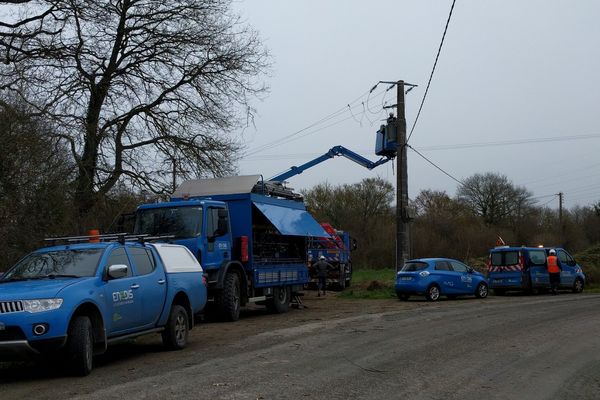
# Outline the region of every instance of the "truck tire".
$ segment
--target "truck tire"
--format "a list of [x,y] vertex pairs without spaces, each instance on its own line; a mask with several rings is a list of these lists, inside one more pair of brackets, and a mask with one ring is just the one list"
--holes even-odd
[[338,288],[341,292],[342,291],[346,288],[346,278],[345,271],[344,273],[340,273],[340,275],[338,281]]
[[220,295],[219,304],[219,311],[222,317],[229,321],[236,321],[239,319],[241,303],[240,304],[241,296],[240,283],[239,276],[235,273],[228,273],[225,278],[224,287]]
[[171,350],[178,350],[182,349],[186,346],[189,332],[188,321],[188,314],[184,307],[176,304],[172,306],[170,312],[167,324],[164,331],[162,333],[162,340],[164,346]]
[[94,342],[92,324],[88,316],[77,316],[71,323],[68,333],[68,354],[70,361],[70,366],[74,374],[81,376],[85,376],[89,375],[93,367],[93,344]]
[[291,289],[288,285],[284,287],[277,287],[273,288],[273,298],[268,300],[267,306],[270,311],[277,314],[286,313],[289,308],[289,304],[291,300]]

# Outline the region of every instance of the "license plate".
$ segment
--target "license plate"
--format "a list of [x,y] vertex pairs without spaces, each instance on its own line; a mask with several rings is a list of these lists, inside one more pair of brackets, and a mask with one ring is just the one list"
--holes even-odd
[[500,279],[496,279],[495,278],[494,283],[502,283],[502,280]]
[[401,277],[401,280],[406,280],[404,281],[412,280],[412,277]]

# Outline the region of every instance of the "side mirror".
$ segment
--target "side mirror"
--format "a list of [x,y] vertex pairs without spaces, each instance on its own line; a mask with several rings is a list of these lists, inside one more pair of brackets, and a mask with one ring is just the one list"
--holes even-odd
[[469,273],[473,273],[474,271],[475,270],[471,267],[467,267],[467,272]]
[[124,264],[117,264],[113,265],[111,265],[108,269],[107,274],[110,279],[117,279],[125,277],[128,275],[128,266]]

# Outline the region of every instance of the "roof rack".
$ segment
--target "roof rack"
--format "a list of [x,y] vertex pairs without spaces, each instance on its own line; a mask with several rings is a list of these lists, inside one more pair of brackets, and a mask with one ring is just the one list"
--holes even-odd
[[48,242],[54,245],[58,242],[74,243],[89,242],[108,242],[117,241],[122,244],[126,242],[138,242],[142,243],[150,241],[167,240],[176,238],[174,235],[164,235],[152,236],[148,234],[113,233],[115,234],[90,235],[78,236],[57,237],[44,239],[45,242]]

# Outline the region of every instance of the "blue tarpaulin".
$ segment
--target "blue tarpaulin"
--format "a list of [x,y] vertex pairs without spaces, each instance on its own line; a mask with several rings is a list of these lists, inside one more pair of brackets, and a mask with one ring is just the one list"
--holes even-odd
[[276,228],[283,235],[307,236],[320,237],[330,237],[321,226],[306,210],[296,209],[256,202],[252,202]]

